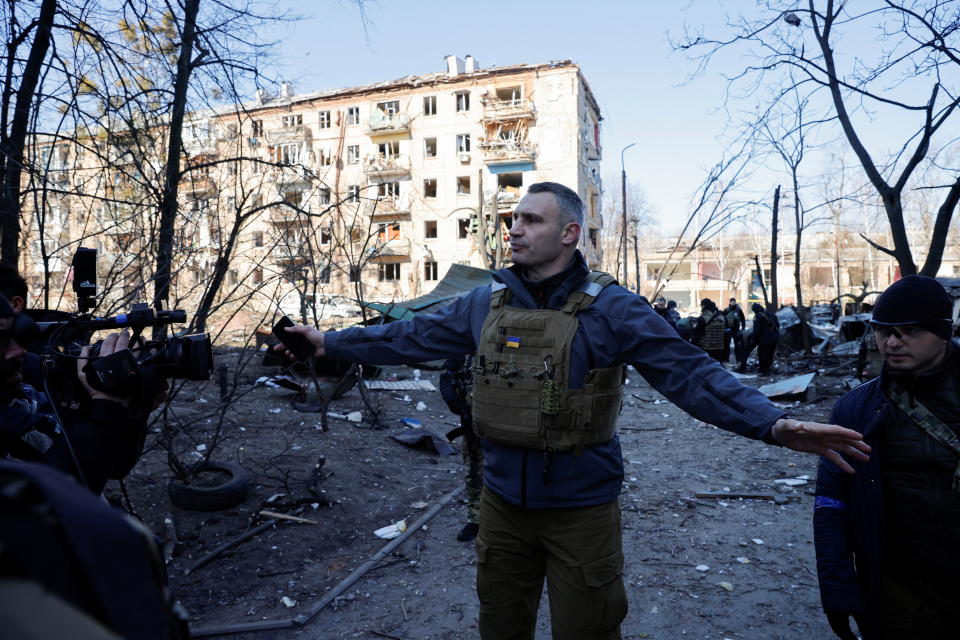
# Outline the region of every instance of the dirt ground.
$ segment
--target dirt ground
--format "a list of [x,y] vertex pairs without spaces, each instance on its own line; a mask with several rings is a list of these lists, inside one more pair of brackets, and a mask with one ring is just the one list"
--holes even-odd
[[[406,447],[388,437],[404,428],[401,418],[415,418],[439,437],[455,426],[437,391],[370,392],[374,405],[383,403],[378,426],[333,418],[328,431],[320,430],[319,414],[293,410],[286,391],[252,384],[259,376],[278,372],[253,360],[237,378],[236,399],[225,413],[222,442],[212,458],[240,463],[255,476],[250,498],[230,510],[208,513],[179,510],[168,501],[166,484],[171,475],[156,433],[148,440],[148,450],[128,479],[127,487],[134,509],[171,548],[170,518],[178,541],[168,568],[172,592],[189,613],[192,628],[207,632],[246,623],[296,618],[388,543],[372,532],[401,519],[413,523],[464,480],[461,457]],[[696,421],[667,402],[632,370],[620,425],[626,475],[621,499],[629,613],[623,625],[623,638],[782,639],[832,638],[819,606],[811,523],[816,458],[744,439]],[[465,506],[459,499],[447,505],[319,613],[296,627],[221,637],[344,639],[348,638],[449,639],[478,638],[473,545],[454,538],[465,521]],[[194,460],[216,426],[220,392],[215,381],[186,387],[172,405],[173,424],[186,425],[176,440],[180,459]],[[214,548],[264,521],[260,509],[299,515],[318,524],[281,523],[254,536],[187,574],[187,568]],[[816,377],[820,400],[789,407],[792,416],[824,421],[841,385],[835,377]],[[367,409],[355,388],[329,408],[341,414]],[[695,498],[702,492],[771,493],[777,499]],[[537,638],[550,638],[548,606],[543,596]],[[321,456],[320,499],[308,490],[308,478]],[[387,366],[380,378],[413,379],[413,369]],[[236,372],[240,355],[234,351],[218,354],[217,362]],[[805,477],[809,482],[793,488],[773,481]],[[423,378],[436,382],[437,374],[423,371]],[[744,380],[755,385],[771,379]]]

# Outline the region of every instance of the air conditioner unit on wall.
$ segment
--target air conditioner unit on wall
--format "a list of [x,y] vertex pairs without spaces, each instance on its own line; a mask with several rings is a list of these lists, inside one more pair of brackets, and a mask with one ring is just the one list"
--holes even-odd
[[469,163],[471,158],[470,153],[463,152],[458,154],[459,161],[462,163]]

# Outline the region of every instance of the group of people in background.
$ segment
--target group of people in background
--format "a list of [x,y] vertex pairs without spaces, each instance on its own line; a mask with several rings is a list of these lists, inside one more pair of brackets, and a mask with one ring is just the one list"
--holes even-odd
[[717,361],[723,363],[729,362],[732,353],[737,364],[737,372],[744,373],[747,368],[747,361],[753,350],[757,350],[758,370],[761,375],[768,375],[771,370],[780,333],[779,322],[775,313],[767,311],[760,303],[754,303],[751,308],[754,314],[752,330],[747,332],[746,316],[734,297],[730,298],[727,307],[721,310],[710,298],[704,298],[701,302],[701,314],[682,324],[676,301],[658,297],[652,306],[655,312],[666,321],[684,338],[696,345]]

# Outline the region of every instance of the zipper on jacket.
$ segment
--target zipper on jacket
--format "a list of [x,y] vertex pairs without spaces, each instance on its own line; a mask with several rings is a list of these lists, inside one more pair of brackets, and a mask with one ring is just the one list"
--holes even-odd
[[526,508],[526,495],[527,473],[529,450],[525,448],[523,451],[521,472],[520,483],[521,481],[520,494],[520,504],[521,508]]

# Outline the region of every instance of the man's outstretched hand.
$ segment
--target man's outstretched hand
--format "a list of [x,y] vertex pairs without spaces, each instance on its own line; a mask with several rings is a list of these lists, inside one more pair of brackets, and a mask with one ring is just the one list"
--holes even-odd
[[841,456],[846,455],[861,461],[869,461],[870,446],[864,442],[862,434],[840,426],[784,418],[777,421],[772,430],[772,438],[784,446],[797,451],[817,454],[825,457],[847,473],[854,474],[854,469]]
[[[324,340],[324,333],[312,326],[303,325],[289,326],[286,331],[290,333],[303,335],[315,348],[314,357],[322,357],[325,355]],[[290,360],[295,360],[296,356],[285,347],[281,342],[273,347],[275,351],[281,352],[287,356]]]

